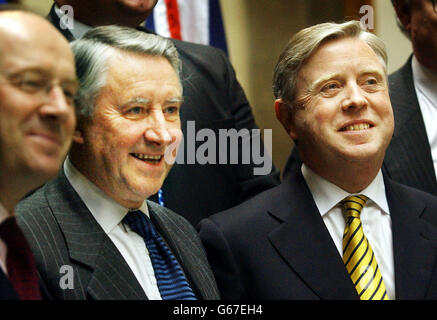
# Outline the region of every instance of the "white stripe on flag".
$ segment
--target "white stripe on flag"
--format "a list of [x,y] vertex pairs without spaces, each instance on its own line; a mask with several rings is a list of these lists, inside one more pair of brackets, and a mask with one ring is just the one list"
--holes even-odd
[[170,37],[170,33],[168,24],[167,15],[167,10],[166,5],[164,0],[159,0],[154,8],[153,12],[153,16],[155,28],[155,32],[160,35],[164,37]]
[[179,11],[180,15],[182,40],[204,44],[209,44],[209,0],[178,0]]
[[[177,0],[178,4],[182,40],[187,41],[209,45],[209,0]],[[162,36],[167,37],[171,37],[167,16],[167,8],[164,0],[159,0],[153,11],[153,16],[155,28],[155,32]]]

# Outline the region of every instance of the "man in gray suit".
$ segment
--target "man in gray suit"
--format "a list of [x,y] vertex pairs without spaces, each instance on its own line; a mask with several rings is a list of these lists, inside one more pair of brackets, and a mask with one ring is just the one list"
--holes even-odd
[[390,75],[389,80],[390,96],[393,107],[395,122],[395,129],[392,141],[387,151],[383,167],[390,177],[397,181],[433,194],[437,196],[437,130],[435,124],[437,120],[437,95],[435,89],[437,85],[437,8],[434,0],[391,0],[396,11],[400,27],[411,41],[413,49],[413,54],[399,70]]
[[[150,198],[183,216],[195,226],[203,218],[220,211],[230,208],[279,183],[279,170],[273,166],[272,171],[262,175],[256,175],[254,170],[258,167],[254,158],[247,154],[250,164],[241,161],[237,164],[221,164],[218,160],[205,163],[190,160],[188,155],[192,155],[192,146],[198,136],[207,130],[217,137],[224,131],[236,130],[240,133],[251,132],[258,129],[249,103],[237,79],[233,68],[229,60],[221,50],[208,46],[172,39],[182,62],[181,76],[184,94],[184,101],[180,116],[182,129],[185,139],[179,155],[185,161],[177,161],[165,181],[161,189],[162,193],[156,194]],[[91,27],[115,24],[137,29],[150,34],[150,32],[139,25],[145,21],[156,4],[157,0],[142,1],[120,0],[56,0],[48,17],[55,27],[70,41],[78,38]],[[257,143],[253,135],[245,135],[243,139],[238,138],[238,148],[232,148],[230,144],[222,144],[216,154],[228,155],[232,154],[241,155],[251,148],[244,148],[243,140],[247,146]],[[71,8],[63,14],[60,9],[65,5]],[[267,152],[261,143],[262,154],[267,158]],[[189,123],[196,124],[190,129]]]
[[[181,216],[146,199],[159,190],[171,167],[182,135],[179,114],[182,101],[182,88],[179,77],[180,64],[177,52],[171,41],[155,35],[146,34],[127,27],[106,26],[90,30],[80,39],[72,43],[80,85],[76,102],[78,124],[70,153],[59,176],[18,205],[19,222],[32,246],[42,279],[54,299],[218,299],[218,291],[204,252],[194,228]],[[169,255],[160,259],[172,262],[165,270],[175,270],[176,275],[168,285],[174,290],[170,292],[162,286],[163,280],[155,259],[164,251]],[[176,283],[182,284],[183,292],[178,292]]]

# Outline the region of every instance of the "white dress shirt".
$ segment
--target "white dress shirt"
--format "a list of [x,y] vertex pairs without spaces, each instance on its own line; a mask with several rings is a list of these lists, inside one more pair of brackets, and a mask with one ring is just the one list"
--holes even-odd
[[[368,187],[359,193],[369,197],[360,215],[361,220],[364,232],[375,254],[386,287],[388,298],[395,299],[394,266],[391,221],[381,170],[376,177]],[[339,202],[351,194],[347,192],[316,174],[304,164],[302,166],[302,173],[307,184],[311,192],[317,207],[339,253],[342,257],[342,240],[346,222],[344,214]]]
[[431,148],[431,152],[435,171],[437,177],[437,128],[436,124],[437,120],[437,75],[420,64],[413,55],[412,64],[412,69],[413,77],[416,93],[423,118],[429,143]]
[[[6,244],[3,242],[1,238],[0,239],[0,268],[2,269],[3,273],[7,274],[6,262],[7,250]],[[10,215],[6,209],[2,204],[0,201],[0,224],[10,216]]]
[[[142,237],[130,229],[128,225],[125,225],[122,221],[129,209],[120,205],[108,196],[100,189],[79,172],[73,165],[68,157],[64,163],[64,171],[67,178],[84,203],[90,211],[96,220],[115,245],[125,260],[142,287],[149,300],[161,300],[161,298],[148,250]],[[146,201],[145,200],[139,209],[149,217],[149,213]]]

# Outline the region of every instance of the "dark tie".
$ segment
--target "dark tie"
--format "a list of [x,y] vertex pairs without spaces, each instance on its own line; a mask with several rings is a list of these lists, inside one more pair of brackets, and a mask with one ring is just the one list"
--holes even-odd
[[129,211],[123,221],[130,226],[133,231],[142,236],[149,252],[158,286],[161,296],[163,300],[197,300],[184,275],[178,262],[164,242],[148,217],[142,211]]
[[5,243],[7,247],[6,267],[8,272],[8,277],[11,283],[21,300],[41,300],[41,295],[38,282],[38,275],[34,259],[27,242],[21,230],[16,223],[15,217],[12,217],[5,220],[0,226],[0,237]]

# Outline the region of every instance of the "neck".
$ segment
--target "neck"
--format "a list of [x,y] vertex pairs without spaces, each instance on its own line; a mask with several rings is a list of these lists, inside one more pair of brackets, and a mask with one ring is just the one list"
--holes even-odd
[[431,73],[435,76],[437,76],[437,62],[434,56],[431,57],[427,56],[423,56],[416,54],[415,55],[415,56],[420,65],[426,70]]
[[8,185],[3,184],[4,181],[0,181],[0,203],[4,206],[8,213],[12,214],[16,205],[25,195],[21,191],[20,193],[20,188],[16,188],[18,187],[10,184]]
[[369,161],[346,161],[341,164],[336,163],[335,165],[331,166],[328,164],[315,166],[307,163],[305,164],[312,169],[316,173],[325,179],[336,185],[342,189],[350,193],[358,193],[360,192],[370,185],[377,175],[382,165],[382,161],[375,162]]
[[84,15],[79,15],[74,18],[87,25],[94,27],[109,25],[119,25],[134,28],[138,27],[141,23],[145,20],[144,17],[136,17],[114,16],[110,17],[110,16],[106,17],[102,15],[103,16],[96,17],[95,15],[91,16],[87,14],[82,14]]

